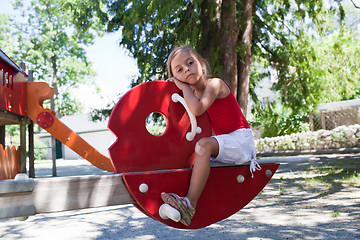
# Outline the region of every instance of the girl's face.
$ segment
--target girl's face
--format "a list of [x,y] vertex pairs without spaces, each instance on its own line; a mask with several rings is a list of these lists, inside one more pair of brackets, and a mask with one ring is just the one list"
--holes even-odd
[[190,84],[194,84],[198,82],[203,75],[204,77],[203,71],[205,67],[205,63],[199,61],[194,54],[193,54],[189,51],[181,51],[175,55],[171,62],[171,70],[174,77],[180,81]]

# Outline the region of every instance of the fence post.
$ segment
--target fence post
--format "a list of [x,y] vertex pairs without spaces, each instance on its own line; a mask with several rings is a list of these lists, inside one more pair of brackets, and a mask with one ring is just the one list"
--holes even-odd
[[310,113],[309,116],[310,125],[310,129],[313,133],[314,129],[314,118],[312,113]]
[[325,116],[325,115],[323,111],[320,112],[321,122],[321,127],[322,129],[326,129]]

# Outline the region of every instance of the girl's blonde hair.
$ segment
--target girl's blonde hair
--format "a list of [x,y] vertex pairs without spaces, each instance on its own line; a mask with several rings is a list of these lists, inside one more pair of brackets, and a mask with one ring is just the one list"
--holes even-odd
[[191,53],[196,57],[199,62],[204,62],[205,64],[205,69],[204,74],[207,79],[210,75],[210,67],[208,63],[196,50],[191,47],[187,45],[181,45],[183,46],[176,47],[172,50],[168,57],[167,62],[168,78],[174,77],[174,76],[171,69],[171,62],[176,55],[180,52],[183,51],[187,51]]

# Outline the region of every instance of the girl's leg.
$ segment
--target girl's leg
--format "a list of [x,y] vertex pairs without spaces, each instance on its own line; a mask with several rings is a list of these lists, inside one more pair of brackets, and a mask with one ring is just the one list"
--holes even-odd
[[210,169],[210,156],[217,157],[219,150],[219,144],[215,138],[204,138],[199,140],[196,147],[194,164],[191,177],[189,189],[186,197],[190,200],[192,207],[195,208],[202,192],[206,184],[209,175]]

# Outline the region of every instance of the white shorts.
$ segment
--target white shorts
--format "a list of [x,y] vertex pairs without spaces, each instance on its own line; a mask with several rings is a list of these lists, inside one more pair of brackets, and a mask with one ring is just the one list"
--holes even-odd
[[246,162],[255,160],[256,156],[256,150],[253,137],[253,133],[251,129],[242,128],[228,134],[226,134],[213,136],[217,141],[219,145],[219,155],[215,158],[211,158],[211,161],[215,161],[225,163],[238,164],[236,165],[242,164]]

